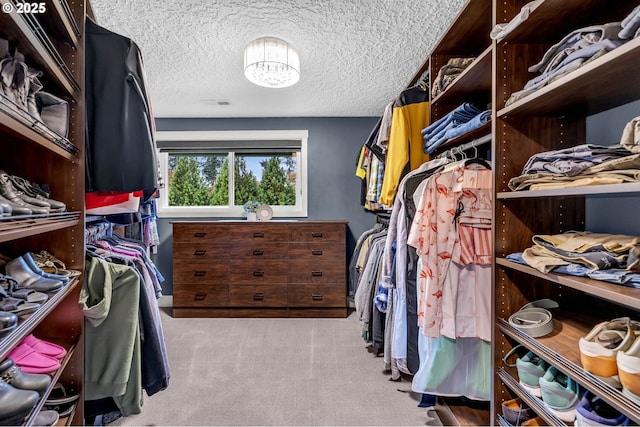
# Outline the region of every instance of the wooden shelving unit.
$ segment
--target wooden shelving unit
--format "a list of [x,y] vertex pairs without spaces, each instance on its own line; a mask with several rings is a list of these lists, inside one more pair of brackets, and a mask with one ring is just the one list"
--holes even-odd
[[[538,62],[544,53],[566,35],[579,28],[622,20],[638,3],[629,0],[613,3],[602,0],[543,0],[532,10],[529,17],[503,39],[493,42],[493,136],[495,205],[494,210],[494,303],[495,328],[493,344],[494,394],[492,404],[491,422],[498,425],[502,401],[518,396],[550,425],[562,425],[540,401],[518,385],[517,369],[504,366],[502,359],[518,343],[536,354],[630,418],[633,423],[640,423],[640,405],[582,368],[578,343],[597,323],[623,316],[637,317],[640,306],[640,289],[574,276],[541,272],[533,268],[506,260],[506,256],[532,246],[532,235],[586,230],[590,213],[587,203],[610,197],[624,198],[636,206],[640,184],[636,183],[511,192],[507,185],[510,179],[521,174],[523,166],[533,154],[566,148],[586,143],[588,117],[640,99],[640,76],[632,70],[640,58],[640,39],[634,39],[571,72],[508,106],[504,105],[512,93],[519,91],[533,75],[526,69]],[[540,298],[550,298],[559,302],[561,308],[553,311],[554,331],[545,337],[533,338],[508,323],[507,319],[524,305]],[[506,23],[516,16],[527,1],[496,0],[494,4],[495,22]]]
[[[27,252],[48,251],[64,262],[68,269],[84,271],[84,138],[85,121],[84,100],[84,19],[88,5],[86,1],[68,3],[64,0],[46,0],[46,14],[21,15],[14,12],[0,14],[0,37],[6,39],[24,55],[26,64],[42,71],[41,81],[46,91],[69,101],[69,138],[61,138],[16,105],[10,105],[7,99],[0,100],[0,149],[3,153],[0,169],[11,175],[17,175],[35,183],[48,184],[51,190],[51,198],[65,203],[68,211],[58,214],[0,217],[0,253],[11,258],[18,257]],[[52,375],[52,383],[25,421],[25,425],[32,425],[38,412],[57,381],[63,383],[68,390],[78,391],[81,397],[67,424],[84,425],[84,403],[82,395],[84,371],[84,319],[78,303],[83,277],[79,276],[54,294],[34,313],[20,318],[18,326],[0,341],[0,357],[4,357],[29,334],[66,347],[67,355],[61,362],[62,367]],[[0,5],[16,5],[22,1],[0,0]]]

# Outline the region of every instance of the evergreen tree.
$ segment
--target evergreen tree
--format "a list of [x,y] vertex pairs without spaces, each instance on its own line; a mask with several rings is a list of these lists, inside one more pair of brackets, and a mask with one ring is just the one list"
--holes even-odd
[[214,155],[208,155],[203,157],[204,159],[201,165],[203,174],[208,183],[212,186],[216,181],[217,176],[218,178],[219,171],[221,167],[226,156]]
[[229,160],[225,159],[220,167],[220,171],[214,184],[211,196],[211,205],[216,206],[227,206],[229,203],[229,172],[228,161]]
[[260,183],[260,202],[271,205],[294,205],[296,200],[295,193],[295,187],[290,184],[287,178],[287,172],[281,165],[281,161],[280,157],[275,156],[261,163],[263,170],[262,179]]
[[169,206],[204,206],[209,204],[209,193],[205,182],[199,171],[197,162],[194,157],[186,156],[179,156],[176,163],[171,179],[169,189]]
[[260,199],[260,195],[259,184],[253,172],[247,170],[246,160],[241,157],[235,157],[235,188],[234,201],[235,205],[242,205],[249,200],[263,202]]

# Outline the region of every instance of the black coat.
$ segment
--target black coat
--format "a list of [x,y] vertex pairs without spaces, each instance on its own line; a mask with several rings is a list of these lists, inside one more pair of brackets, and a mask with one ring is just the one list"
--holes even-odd
[[136,44],[130,39],[107,30],[87,19],[85,49],[86,58],[85,93],[87,118],[86,161],[86,191],[112,191],[129,192],[144,190],[146,196],[151,195],[158,187],[158,169],[153,118],[146,87],[141,53]]

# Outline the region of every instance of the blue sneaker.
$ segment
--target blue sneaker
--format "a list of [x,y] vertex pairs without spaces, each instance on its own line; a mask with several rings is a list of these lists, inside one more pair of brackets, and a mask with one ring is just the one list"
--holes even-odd
[[529,352],[522,357],[516,360],[516,364],[520,385],[536,397],[541,397],[539,382],[539,379],[544,376],[549,366],[544,360],[532,352]]
[[579,401],[579,389],[578,385],[575,381],[559,371],[556,367],[550,366],[543,377],[539,381],[540,389],[543,402],[548,407],[550,411],[560,419],[566,422],[573,422],[575,419],[575,409]]
[[629,425],[630,420],[626,416],[610,406],[599,397],[588,391],[583,396],[576,408],[576,417],[574,426],[625,426]]

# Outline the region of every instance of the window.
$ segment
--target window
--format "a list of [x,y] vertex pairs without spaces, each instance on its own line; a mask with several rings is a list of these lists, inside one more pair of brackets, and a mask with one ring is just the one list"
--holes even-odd
[[308,130],[296,131],[204,131],[182,132],[157,132],[157,141],[160,152],[160,164],[166,187],[161,189],[158,211],[160,217],[243,217],[245,213],[242,207],[247,201],[255,201],[272,206],[274,216],[287,217],[305,217],[307,213],[306,159]]

